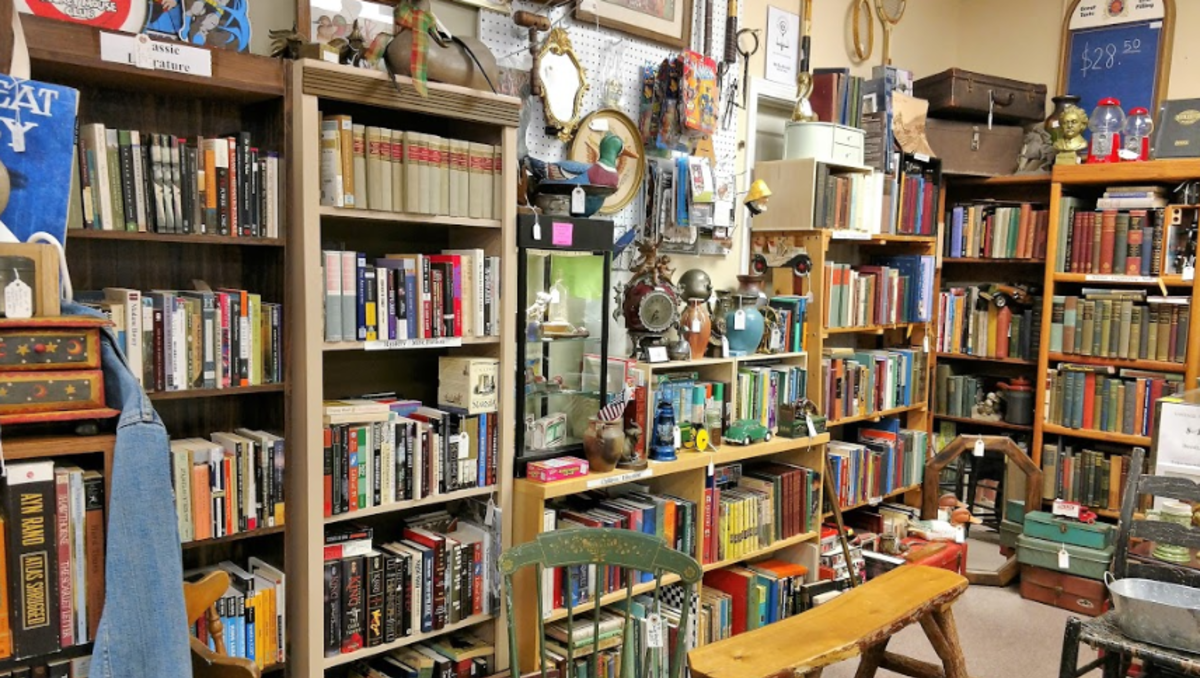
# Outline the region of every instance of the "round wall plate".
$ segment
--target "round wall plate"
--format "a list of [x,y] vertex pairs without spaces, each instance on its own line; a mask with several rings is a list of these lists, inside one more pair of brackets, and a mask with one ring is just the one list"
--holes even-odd
[[638,193],[645,174],[645,157],[644,144],[636,124],[623,112],[613,109],[600,109],[586,116],[579,126],[568,151],[568,159],[580,162],[595,163],[599,156],[599,142],[609,130],[620,137],[624,145],[623,151],[618,158],[617,167],[619,182],[617,191],[606,199],[598,214],[611,215],[626,207]]

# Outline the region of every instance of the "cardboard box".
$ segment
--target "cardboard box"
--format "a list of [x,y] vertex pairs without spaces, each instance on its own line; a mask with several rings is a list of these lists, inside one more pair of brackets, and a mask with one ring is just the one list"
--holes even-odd
[[469,415],[497,411],[497,394],[498,360],[489,358],[469,357],[440,357],[439,362],[439,377],[438,404],[466,411]]
[[529,463],[526,470],[528,479],[537,482],[549,482],[588,475],[589,465],[586,460],[575,457],[563,457],[554,459]]

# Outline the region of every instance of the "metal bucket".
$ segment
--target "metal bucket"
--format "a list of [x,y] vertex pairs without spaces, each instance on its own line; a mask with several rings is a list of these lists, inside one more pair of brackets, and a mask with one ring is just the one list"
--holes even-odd
[[1105,580],[1114,602],[1117,623],[1125,635],[1136,640],[1192,653],[1200,653],[1200,589],[1166,582],[1138,578],[1114,579],[1111,573],[1105,573]]

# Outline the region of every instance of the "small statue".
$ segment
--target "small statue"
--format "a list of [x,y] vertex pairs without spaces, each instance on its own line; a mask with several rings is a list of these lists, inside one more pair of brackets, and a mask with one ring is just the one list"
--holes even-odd
[[330,46],[338,50],[339,54],[339,63],[343,65],[351,65],[359,68],[365,64],[364,52],[366,45],[366,40],[360,28],[357,18],[353,23],[351,33],[345,38],[337,38],[329,42]]
[[1017,170],[1018,174],[1046,172],[1050,170],[1055,156],[1049,132],[1042,128],[1037,128],[1026,132]]
[[275,57],[294,60],[301,58],[300,52],[302,47],[307,41],[305,37],[298,32],[296,24],[289,29],[281,29],[269,30],[268,34],[271,40],[271,57]]
[[813,91],[813,79],[811,73],[802,70],[797,79],[797,99],[793,109],[791,122],[815,122],[819,120],[811,104],[810,97]]
[[998,394],[994,392],[989,392],[983,402],[976,404],[971,418],[988,421],[1000,421],[1001,417],[1001,400]]
[[1054,141],[1054,148],[1058,152],[1055,163],[1065,165],[1080,164],[1078,153],[1087,149],[1087,142],[1082,136],[1088,125],[1088,117],[1086,112],[1080,107],[1073,105],[1067,105],[1060,116],[1060,138]]

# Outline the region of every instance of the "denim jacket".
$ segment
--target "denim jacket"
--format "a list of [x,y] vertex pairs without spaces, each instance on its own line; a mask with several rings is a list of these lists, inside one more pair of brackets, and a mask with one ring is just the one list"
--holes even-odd
[[[107,406],[120,410],[111,473],[106,542],[105,604],[95,640],[89,678],[191,678],[192,674],[185,608],[182,589],[182,560],[170,470],[169,438],[164,426],[138,382],[130,372],[124,355],[118,350],[111,329],[105,328],[101,335],[101,352]],[[64,315],[98,315],[92,310],[73,303],[63,303]]]

